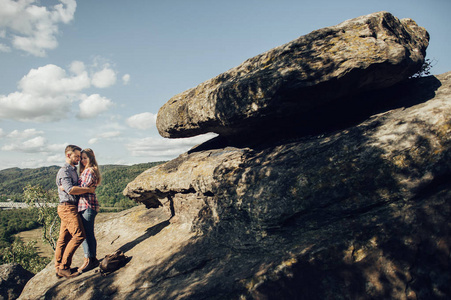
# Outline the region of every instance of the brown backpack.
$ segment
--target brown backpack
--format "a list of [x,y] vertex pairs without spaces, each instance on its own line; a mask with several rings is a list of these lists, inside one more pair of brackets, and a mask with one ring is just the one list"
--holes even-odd
[[100,262],[99,266],[101,274],[104,276],[118,269],[123,266],[127,263],[127,258],[121,250],[118,250],[113,253],[106,255],[104,259]]

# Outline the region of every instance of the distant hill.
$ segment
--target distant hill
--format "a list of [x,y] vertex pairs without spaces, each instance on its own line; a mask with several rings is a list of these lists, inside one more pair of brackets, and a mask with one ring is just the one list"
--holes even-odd
[[[128,183],[145,170],[164,162],[152,162],[148,163],[136,164],[131,166],[121,165],[104,165],[100,166],[102,177],[102,183],[97,189],[97,196],[102,207],[129,207],[134,205],[134,202],[123,196],[122,191]],[[45,190],[55,189],[55,178],[60,166],[51,166],[32,169],[9,168],[11,169],[0,170],[0,201],[5,201],[9,199],[16,201],[21,201],[23,190],[26,185],[41,185]]]

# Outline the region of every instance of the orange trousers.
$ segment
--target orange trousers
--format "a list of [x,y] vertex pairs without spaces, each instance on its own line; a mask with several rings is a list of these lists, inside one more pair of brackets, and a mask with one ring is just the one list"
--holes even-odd
[[73,256],[75,252],[85,238],[85,233],[80,215],[78,213],[78,209],[77,205],[63,205],[59,204],[57,210],[58,214],[61,220],[61,224],[58,241],[57,242],[55,252],[55,266],[56,270],[61,269],[70,269]]

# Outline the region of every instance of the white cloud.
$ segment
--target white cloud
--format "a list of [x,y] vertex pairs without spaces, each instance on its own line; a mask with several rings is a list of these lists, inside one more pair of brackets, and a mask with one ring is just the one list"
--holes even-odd
[[84,74],[84,73],[86,70],[85,64],[83,62],[79,61],[73,61],[70,65],[70,67],[69,68],[72,73],[79,75]]
[[92,145],[98,143],[100,139],[105,139],[107,140],[122,136],[120,131],[110,131],[108,132],[104,132],[99,134],[95,137],[89,140],[88,143],[88,144]]
[[121,132],[119,131],[113,131],[109,132],[105,132],[98,135],[98,137],[103,138],[110,138],[117,137],[121,135]]
[[113,104],[110,100],[97,94],[93,94],[86,98],[82,100],[82,101],[79,105],[80,110],[77,116],[81,119],[86,119],[95,117],[101,113],[107,111]]
[[24,141],[22,144],[23,148],[35,151],[37,151],[43,148],[46,143],[46,141],[44,137],[40,136]]
[[54,149],[60,149],[62,145],[49,145],[47,140],[43,136],[38,136],[33,138],[14,142],[3,146],[0,150],[7,151],[17,152],[32,153],[45,153],[54,152]]
[[121,119],[114,115],[112,116],[110,116],[109,121],[105,123],[100,125],[98,129],[99,132],[116,131],[122,131],[127,128],[122,124],[116,121]]
[[[36,96],[52,96],[68,94],[80,91],[91,86],[87,72],[82,72],[73,76],[68,76],[65,70],[53,64],[50,64],[45,66],[30,70],[29,73],[20,80],[19,86],[25,93]],[[71,69],[75,69],[73,65]],[[80,69],[76,69],[76,71],[80,71]]]
[[0,165],[2,165],[2,167],[11,167],[28,168],[32,168],[32,169],[51,165],[55,165],[60,166],[64,164],[65,160],[64,155],[60,153],[58,156],[58,154],[47,156],[40,156],[40,158],[38,158],[32,157],[30,153],[26,153],[28,154],[18,163],[12,164],[7,161],[0,161]]
[[0,137],[3,137],[5,134],[3,129],[1,127],[0,129]]
[[72,21],[76,8],[77,5],[76,0],[61,0],[59,1],[63,4],[58,4],[54,6],[55,11],[54,15],[54,19],[56,20],[60,20],[64,23],[66,24]]
[[0,52],[11,52],[11,48],[4,44],[1,44],[0,42]]
[[130,81],[130,76],[129,74],[125,74],[124,76],[123,74],[122,80],[124,85],[127,85]]
[[194,146],[202,143],[218,135],[211,133],[207,134],[201,135],[195,137],[180,139],[169,139],[150,137],[142,139],[136,139],[126,146],[131,155],[137,157],[147,157],[150,159],[164,160],[171,159],[189,150]]
[[41,153],[62,152],[66,144],[48,144],[47,139],[43,137],[44,132],[37,130],[34,128],[30,128],[22,131],[18,130],[12,130],[9,134],[5,134],[5,140],[7,143],[2,147],[0,149],[4,151],[22,152],[29,153]]
[[99,139],[97,138],[90,138],[92,139],[88,140],[88,144],[92,145],[93,144],[97,143]]
[[96,87],[101,88],[105,88],[114,85],[116,82],[116,72],[113,70],[107,67],[104,68],[104,69],[93,74],[92,79],[92,84]]
[[73,20],[74,15],[77,5],[75,0],[60,0],[60,3],[51,7],[39,6],[34,3],[40,3],[33,0],[12,1],[14,0],[0,0],[0,30],[2,30],[2,34],[0,38],[7,39],[14,48],[27,52],[33,55],[42,57],[46,55],[46,50],[55,49],[58,45],[56,36],[59,32],[59,23],[66,24]]
[[[112,106],[112,101],[97,94],[88,97],[80,93],[91,86],[91,80],[83,62],[77,61],[73,61],[69,67],[69,73],[61,67],[51,64],[35,69],[31,69],[18,83],[19,91],[11,93],[8,95],[0,95],[0,119],[11,119],[20,121],[47,122],[57,121],[65,118],[71,111],[71,107],[73,102],[81,100],[78,117],[83,118],[92,118],[105,111]],[[113,81],[108,81],[105,75],[103,84],[112,84]]]
[[[61,154],[50,155],[46,157],[44,162],[41,164],[46,166],[51,165],[58,165],[62,164],[63,161],[64,163],[64,157],[62,154],[63,152],[59,153]],[[40,165],[35,163],[34,166],[35,168],[37,164],[38,165]]]
[[46,138],[42,136],[43,132],[32,128],[30,129],[26,129],[22,131],[14,130],[5,137],[6,142],[0,149],[2,151],[8,151],[21,158],[19,160],[13,163],[7,160],[0,160],[0,164],[2,168],[10,167],[33,168],[51,165],[60,165],[65,162],[63,153],[67,143],[61,144],[49,144]]
[[130,117],[126,120],[126,122],[129,127],[143,130],[151,128],[155,126],[156,126],[156,115],[149,112],[145,112],[143,113],[137,114]]
[[15,92],[8,95],[0,95],[0,118],[24,121],[47,122],[60,120],[66,117],[67,112],[69,112],[72,101],[77,100],[81,90],[90,87],[90,81],[87,72],[82,72],[73,76],[68,76],[65,70],[53,64],[51,64],[32,70],[19,81],[18,86],[21,91]]
[[29,128],[31,129],[26,129],[22,131],[16,130],[14,130],[7,135],[8,138],[17,139],[26,139],[34,136],[41,135],[45,132],[41,131],[39,131],[33,128]]
[[59,97],[37,97],[30,94],[19,92],[9,94],[8,96],[0,95],[0,119],[12,119],[27,122],[27,121],[42,122],[58,121],[65,117],[70,108],[70,101],[66,98],[61,96]]
[[122,136],[120,131],[111,131],[109,132],[103,132],[99,134],[94,138],[91,138],[88,142],[89,144],[93,144],[97,143],[100,139],[110,139]]
[[65,143],[61,144],[50,144],[46,147],[49,152],[59,153],[58,157],[59,156],[62,156],[64,152],[65,148],[68,144],[69,143]]

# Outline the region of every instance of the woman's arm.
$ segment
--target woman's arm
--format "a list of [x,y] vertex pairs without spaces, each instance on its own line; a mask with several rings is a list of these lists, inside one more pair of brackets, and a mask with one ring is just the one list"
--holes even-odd
[[95,193],[95,186],[89,187],[87,187],[73,186],[71,190],[69,192],[70,195],[79,195],[87,193]]
[[[85,173],[82,174],[86,176],[80,176],[81,181],[81,185],[79,186],[72,186],[69,191],[68,194],[73,195],[79,195],[87,193],[95,193],[96,186],[95,183],[96,179],[92,176],[92,172],[90,169]],[[63,191],[65,190],[63,186],[58,187]]]

